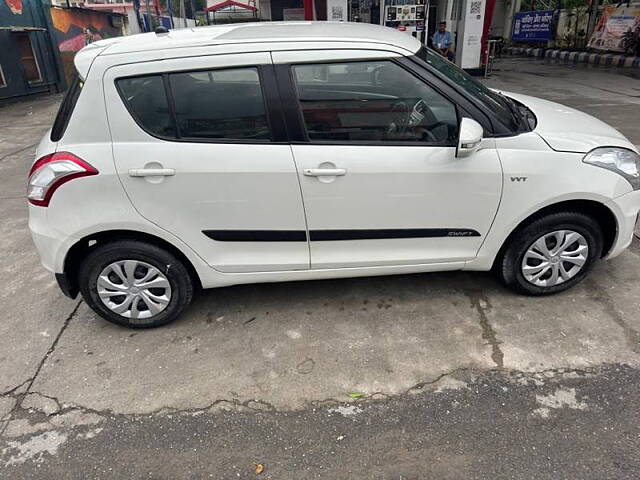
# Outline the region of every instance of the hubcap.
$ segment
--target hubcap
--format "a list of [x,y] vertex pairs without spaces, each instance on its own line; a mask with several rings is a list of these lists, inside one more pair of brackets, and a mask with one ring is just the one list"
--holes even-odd
[[587,261],[589,249],[586,239],[581,234],[571,230],[559,230],[544,235],[535,241],[527,250],[522,261],[522,272],[525,279],[534,285],[544,287],[554,286],[568,281],[580,272]]
[[147,263],[135,260],[124,260],[112,263],[103,269],[98,278],[97,285],[97,292],[104,305],[112,311],[126,318],[135,319],[148,319],[162,312],[170,302],[171,296],[171,289],[169,281],[163,273],[153,266]]

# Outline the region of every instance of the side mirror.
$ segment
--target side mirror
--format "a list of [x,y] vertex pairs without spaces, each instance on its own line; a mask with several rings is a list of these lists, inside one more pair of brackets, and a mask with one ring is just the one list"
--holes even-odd
[[468,156],[477,151],[483,138],[483,127],[476,121],[470,118],[464,117],[461,121],[459,131],[459,139],[455,157],[459,158]]

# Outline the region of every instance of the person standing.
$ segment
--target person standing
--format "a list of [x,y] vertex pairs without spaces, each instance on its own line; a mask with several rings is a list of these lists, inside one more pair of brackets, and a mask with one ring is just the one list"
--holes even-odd
[[454,62],[455,56],[452,50],[452,43],[453,45],[452,37],[450,32],[446,30],[446,22],[442,20],[439,24],[438,30],[435,32],[432,38],[432,43],[434,50],[447,58],[448,60]]

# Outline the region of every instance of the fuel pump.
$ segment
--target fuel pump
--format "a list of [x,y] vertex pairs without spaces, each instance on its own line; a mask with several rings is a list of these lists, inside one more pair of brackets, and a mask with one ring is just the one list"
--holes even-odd
[[428,18],[427,0],[386,0],[385,4],[383,20],[385,26],[397,29],[415,37],[423,44],[427,44],[426,33],[426,27]]

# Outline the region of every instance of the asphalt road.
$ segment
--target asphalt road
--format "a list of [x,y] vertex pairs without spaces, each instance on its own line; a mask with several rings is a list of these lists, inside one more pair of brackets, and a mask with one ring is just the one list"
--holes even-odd
[[[24,184],[35,146],[51,122],[60,97],[48,97],[0,107],[0,304],[0,478],[291,478],[449,479],[466,478],[639,478],[640,464],[640,241],[617,259],[598,265],[587,282],[561,295],[535,299],[513,295],[486,274],[451,273],[232,287],[205,292],[179,322],[158,330],[133,332],[99,320],[81,301],[69,301],[59,293],[52,277],[41,267],[27,231]],[[617,127],[640,145],[640,80],[594,68],[547,65],[533,60],[504,60],[487,83],[492,87],[539,96],[588,111]],[[255,464],[263,464],[264,472],[256,475]]]

